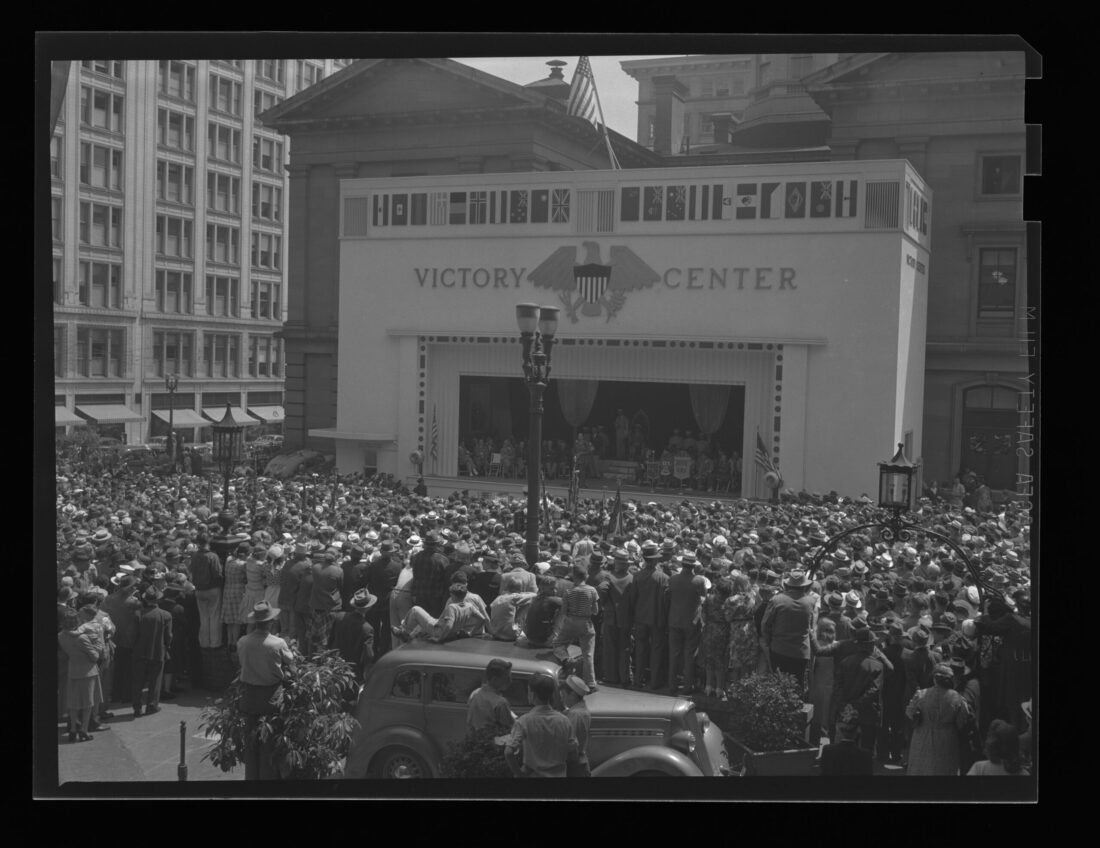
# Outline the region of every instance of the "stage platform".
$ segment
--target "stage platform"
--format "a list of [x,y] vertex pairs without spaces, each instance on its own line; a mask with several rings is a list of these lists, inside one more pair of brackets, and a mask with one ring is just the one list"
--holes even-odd
[[[522,499],[527,489],[527,480],[505,477],[459,476],[455,477],[433,476],[425,474],[424,480],[431,497],[446,497],[456,491],[470,490],[471,494],[478,492],[493,497],[511,496]],[[699,503],[732,502],[740,499],[740,494],[725,492],[706,492],[701,490],[685,488],[656,488],[646,485],[639,486],[624,479],[621,489],[624,500],[634,500],[644,503],[677,504],[686,500]],[[615,477],[602,477],[588,481],[589,485],[580,489],[580,499],[614,499],[618,483]],[[568,494],[568,483],[564,480],[546,481],[546,489],[551,498],[566,498]],[[405,478],[405,484],[410,490],[415,487],[417,477]]]

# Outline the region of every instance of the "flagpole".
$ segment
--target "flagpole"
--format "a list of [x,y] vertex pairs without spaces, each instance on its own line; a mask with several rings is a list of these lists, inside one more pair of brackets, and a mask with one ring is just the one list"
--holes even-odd
[[593,89],[600,118],[600,126],[607,149],[612,169],[617,170],[622,169],[612,148],[607,130],[597,86],[594,77],[594,70],[592,74]]

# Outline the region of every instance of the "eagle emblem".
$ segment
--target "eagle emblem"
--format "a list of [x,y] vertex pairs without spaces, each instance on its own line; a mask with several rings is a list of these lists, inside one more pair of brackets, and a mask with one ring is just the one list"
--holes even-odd
[[528,274],[528,278],[534,285],[557,290],[571,322],[578,322],[578,313],[591,317],[599,316],[606,310],[608,322],[622,308],[628,291],[648,287],[659,281],[660,276],[628,247],[620,245],[610,246],[608,264],[602,262],[600,245],[594,241],[585,241],[581,243],[585,253],[584,262],[577,262],[577,247],[560,247],[543,262]]

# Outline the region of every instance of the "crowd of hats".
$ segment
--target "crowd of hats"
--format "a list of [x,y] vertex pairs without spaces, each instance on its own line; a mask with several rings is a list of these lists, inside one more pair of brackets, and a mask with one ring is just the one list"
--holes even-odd
[[[886,543],[875,531],[849,534],[822,559],[817,573],[804,573],[817,552],[834,536],[873,519],[875,513],[868,499],[843,498],[834,493],[787,496],[777,505],[744,500],[662,502],[625,500],[621,534],[605,532],[612,500],[581,499],[575,516],[567,516],[562,499],[552,502],[538,557],[538,571],[568,575],[578,532],[593,540],[598,562],[638,567],[646,560],[675,558],[713,578],[737,568],[763,587],[776,589],[792,582],[823,587],[823,603],[832,606],[902,607],[909,595],[931,592],[969,574],[965,563],[952,548],[917,530],[907,542]],[[423,497],[355,475],[337,481],[310,476],[284,481],[265,478],[233,481],[230,490],[234,519],[227,532],[240,553],[273,558],[300,554],[337,561],[349,550],[406,554],[430,541],[455,560],[504,571],[524,563],[524,537],[516,531],[516,512],[525,508],[525,499],[457,491],[446,497]],[[95,476],[70,469],[58,482],[57,511],[58,574],[71,575],[80,561],[92,561],[117,586],[128,580],[179,591],[186,587],[186,568],[200,532],[219,537],[220,488],[201,478],[182,476],[177,487],[139,469]],[[1009,605],[1028,595],[1030,583],[1030,518],[1011,501],[988,515],[924,499],[911,518],[954,541],[980,571],[983,582],[1001,592]],[[979,600],[976,587],[953,605],[951,615],[972,618]],[[885,632],[889,617],[865,616],[867,625]]]

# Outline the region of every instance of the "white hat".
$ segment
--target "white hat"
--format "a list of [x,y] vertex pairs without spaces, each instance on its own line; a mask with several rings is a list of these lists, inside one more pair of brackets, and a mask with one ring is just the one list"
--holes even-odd
[[723,546],[727,544],[727,539],[722,535],[716,535],[712,541],[712,544],[716,545],[723,545]]
[[407,541],[409,545],[416,545],[420,544],[422,540],[419,535],[414,534],[409,537]]
[[347,541],[353,543],[360,541],[360,537],[358,533],[352,533],[347,534]]
[[979,605],[980,599],[978,590],[976,586],[968,586],[966,589],[966,597],[969,603],[975,606]]

